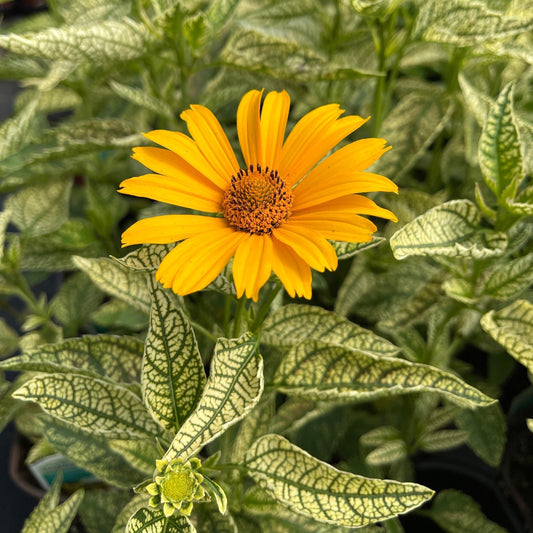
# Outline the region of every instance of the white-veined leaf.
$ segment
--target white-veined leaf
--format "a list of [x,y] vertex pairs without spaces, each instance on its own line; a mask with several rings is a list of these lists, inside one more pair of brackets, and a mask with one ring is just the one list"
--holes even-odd
[[[10,355],[17,349],[19,342],[19,337],[16,331],[7,324],[3,318],[0,318],[0,359]],[[0,361],[0,365],[2,364]]]
[[119,454],[134,468],[146,476],[153,476],[155,465],[155,461],[160,458],[160,453],[157,447],[154,439],[149,440],[129,439],[124,439],[120,440],[110,440],[109,445],[111,449]]
[[521,150],[518,132],[513,113],[513,83],[508,83],[501,92],[494,104],[490,109],[484,125],[479,144],[478,157],[480,166],[486,183],[498,199],[512,199],[515,195],[518,186],[523,177],[523,171]]
[[129,520],[127,526],[126,533],[196,533],[196,530],[186,516],[175,514],[167,519],[161,510],[151,509],[145,507],[138,510]]
[[149,110],[159,115],[169,118],[173,118],[174,112],[170,106],[165,102],[147,93],[146,91],[136,87],[132,87],[112,80],[110,84],[112,90],[120,97],[138,106]]
[[480,91],[470,80],[464,72],[460,72],[458,76],[459,85],[468,108],[471,111],[479,125],[483,127],[490,109],[494,103],[492,98]]
[[455,421],[458,427],[466,432],[467,436],[466,443],[478,456],[491,466],[496,467],[500,464],[503,454],[505,448],[507,427],[502,409],[498,403],[490,406],[481,408],[474,410],[464,410],[455,416]]
[[491,310],[481,318],[481,325],[486,332],[490,335],[507,350],[509,354],[526,367],[531,372],[533,372],[533,304],[526,300],[518,300],[498,311]]
[[18,54],[52,60],[64,60],[86,62],[98,62],[128,60],[136,58],[146,53],[147,45],[149,38],[146,28],[130,19],[124,18],[120,20],[109,20],[97,24],[77,26],[73,25],[47,29],[40,32],[23,35],[11,34],[0,35],[0,47]]
[[442,529],[448,533],[463,533],[466,531],[473,533],[506,533],[506,530],[495,523],[487,519],[480,510],[480,506],[469,496],[458,491],[450,489],[439,492],[430,510],[421,512],[426,516],[432,518]]
[[147,411],[139,398],[128,389],[98,379],[77,374],[47,374],[35,376],[15,391],[12,397],[26,401],[33,401],[39,404],[45,412],[63,421],[85,430],[90,430],[111,438],[124,438],[142,436],[157,436],[160,430]]
[[9,209],[5,209],[0,212],[0,262],[2,261],[4,254],[4,250],[6,233],[7,227],[10,223],[12,214]]
[[79,25],[88,24],[92,24],[112,18],[114,19],[121,18],[129,14],[131,7],[131,2],[127,0],[115,0],[111,2],[104,0],[87,0],[83,2],[72,2],[68,0],[56,0],[53,5],[54,11],[68,24],[75,24]]
[[37,236],[49,233],[60,228],[67,221],[69,210],[69,203],[72,180],[62,181],[48,182],[45,186],[34,186],[28,187],[10,196],[5,205],[12,213],[12,222],[23,232],[29,236]]
[[128,383],[140,381],[140,365],[142,360],[143,346],[142,342],[132,337],[107,335],[102,334],[68,339],[59,343],[49,344],[25,351],[22,355],[16,356],[0,363],[0,369],[5,370],[32,371],[54,373],[76,373],[99,377],[103,377],[115,382],[124,382]]
[[136,272],[126,268],[111,259],[105,258],[97,258],[93,259],[74,256],[72,259],[76,267],[85,272],[98,287],[105,292],[122,300],[128,303],[137,309],[148,313],[151,306],[151,302],[150,293],[148,287],[148,275],[143,272]]
[[145,492],[142,492],[132,497],[128,503],[117,514],[116,520],[110,533],[123,533],[127,532],[126,527],[129,520],[140,508],[148,507],[149,503],[150,495]]
[[386,240],[381,237],[373,237],[370,242],[362,243],[353,243],[337,241],[331,241],[331,243],[339,260],[343,260],[352,257],[360,252],[376,246],[380,244]]
[[291,349],[279,366],[273,381],[274,387],[287,394],[317,400],[360,401],[413,392],[439,392],[453,402],[466,407],[473,407],[491,404],[495,401],[452,374],[428,365],[414,363],[396,358],[375,355],[341,346],[333,345],[322,341],[310,339],[302,342]]
[[480,215],[475,205],[470,200],[461,199],[450,201],[431,209],[403,227],[390,238],[390,244],[396,259],[403,259],[410,256],[436,256],[482,258],[498,256],[503,254],[507,245],[507,239],[504,233],[489,232],[479,229]]
[[229,427],[245,416],[258,402],[263,389],[263,361],[257,350],[257,340],[248,333],[237,339],[227,339],[221,338],[217,342],[206,387],[196,408],[181,427],[165,455],[166,458],[172,459],[178,457],[185,459],[195,454],[203,446],[220,435]]
[[261,341],[267,344],[283,347],[290,347],[306,339],[315,339],[334,344],[340,345],[378,355],[395,355],[400,350],[387,340],[378,336],[371,331],[363,328],[332,312],[314,306],[289,304],[272,313],[265,321],[262,333]]
[[492,269],[484,275],[482,290],[483,294],[489,295],[494,298],[502,299],[513,298],[526,289],[533,283],[533,252],[525,256],[515,259]]
[[199,523],[197,527],[198,533],[239,533],[239,531],[232,516],[227,512],[224,516],[217,511],[212,511],[208,509],[199,514]]
[[131,498],[130,492],[126,490],[111,489],[108,487],[89,490],[85,493],[83,501],[79,509],[79,514],[86,533],[109,533],[115,522],[118,509],[123,508]]
[[417,18],[414,34],[422,36],[424,40],[454,44],[461,46],[466,46],[507,37],[531,30],[533,26],[533,17],[524,18],[520,17],[508,16],[501,12],[490,9],[483,0],[451,0],[444,2],[437,0],[429,0],[423,3]]
[[56,507],[50,508],[50,502],[43,498],[39,505],[25,522],[21,533],[67,533],[84,496],[84,491],[80,489],[73,494],[63,503]]
[[464,431],[452,429],[444,429],[425,434],[419,441],[419,445],[422,450],[429,453],[446,450],[460,445],[466,442],[468,438],[468,431]]
[[174,293],[165,289],[151,277],[152,305],[149,330],[145,345],[142,374],[143,398],[153,417],[165,428],[175,433],[196,406],[204,388],[206,380],[203,364],[194,333],[184,313],[180,308]]
[[15,116],[4,121],[0,128],[0,161],[17,152],[21,146],[26,145],[30,141],[38,123],[38,119],[36,113],[38,106],[38,99],[34,99],[33,101],[28,103],[28,105]]
[[388,442],[399,440],[401,435],[398,429],[392,426],[382,426],[371,430],[360,436],[360,444],[363,446],[368,446],[373,447],[380,446]]
[[369,465],[375,466],[384,465],[388,465],[398,461],[404,459],[408,456],[407,447],[404,441],[400,439],[396,439],[385,443],[379,446],[367,454],[364,461]]
[[421,505],[432,497],[433,491],[417,484],[367,478],[338,470],[324,462],[318,460],[278,435],[271,434],[263,437],[254,444],[247,454],[246,466],[251,477],[272,496],[292,510],[318,521],[351,527],[359,527],[397,516]]

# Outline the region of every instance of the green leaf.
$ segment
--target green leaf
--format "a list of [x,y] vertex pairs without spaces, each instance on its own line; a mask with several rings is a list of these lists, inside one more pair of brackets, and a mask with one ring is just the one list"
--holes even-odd
[[130,2],[126,0],[114,0],[110,3],[103,0],[87,0],[83,2],[71,2],[67,0],[56,0],[53,5],[54,13],[56,13],[68,24],[92,24],[109,19],[116,19],[128,15],[131,8]]
[[148,508],[140,508],[129,520],[127,526],[127,533],[195,533],[196,530],[186,516],[176,514],[168,518],[164,515],[162,511]]
[[165,456],[170,459],[178,457],[187,458],[193,455],[209,442],[213,440],[246,415],[258,402],[263,389],[263,361],[257,350],[257,340],[248,333],[237,339],[219,339],[216,344],[208,380],[202,396],[196,408],[179,430]]
[[351,527],[359,527],[397,516],[421,505],[432,497],[433,491],[417,484],[365,478],[346,472],[340,471],[314,458],[282,437],[272,434],[263,437],[256,442],[248,452],[246,466],[251,477],[272,496],[292,510],[318,521]]
[[[37,509],[39,512],[34,512],[25,522],[21,533],[67,533],[76,514],[78,508],[84,496],[84,491],[80,489],[73,494],[63,503],[57,507],[51,509],[48,507],[50,502],[47,502],[43,499]],[[43,505],[44,509],[40,509],[40,505]]]
[[533,347],[531,343],[533,336],[533,304],[526,300],[518,300],[504,308],[497,311],[492,310],[484,315],[481,319],[481,325],[486,332],[506,349],[510,355],[527,368],[531,372],[533,372]]
[[461,412],[455,417],[455,421],[458,427],[467,433],[466,443],[478,456],[491,466],[496,467],[500,464],[503,454],[506,442],[506,436],[507,428],[504,415],[501,407],[498,403],[493,405],[473,410],[465,410]]
[[434,520],[442,529],[448,533],[463,533],[466,531],[473,533],[506,533],[506,530],[495,523],[487,519],[480,510],[480,506],[470,497],[456,490],[448,489],[439,493],[436,497],[430,510],[421,512],[426,516]]
[[399,349],[388,341],[334,313],[318,307],[305,305],[289,304],[272,313],[265,321],[262,333],[261,341],[267,344],[283,347],[291,347],[306,339],[316,339],[332,344],[336,344],[377,355],[391,356],[397,354]]
[[4,319],[0,317],[0,358],[6,357],[12,354],[17,348],[19,344],[19,338],[17,332],[7,325]]
[[370,353],[309,339],[292,348],[283,360],[276,373],[273,383],[280,391],[290,395],[296,395],[307,399],[361,401],[401,394],[424,391],[441,393],[454,403],[468,407],[490,405],[495,401],[452,374],[428,365],[413,363],[400,359],[369,354]]
[[515,259],[491,269],[483,275],[482,290],[483,294],[499,299],[514,298],[529,287],[533,282],[533,252],[525,256]]
[[132,467],[148,476],[153,476],[155,465],[155,461],[161,456],[156,444],[155,440],[139,440],[127,439],[125,440],[110,440],[109,445],[111,449],[121,455]]
[[444,430],[435,431],[424,435],[419,442],[420,449],[426,452],[431,453],[450,449],[463,444],[468,439],[468,435],[467,431],[456,430],[452,429],[442,429]]
[[144,407],[140,399],[127,388],[97,379],[77,374],[50,374],[35,376],[15,391],[12,397],[26,401],[33,401],[39,404],[44,411],[57,418],[80,428],[93,431],[111,438],[133,438],[146,435],[155,436],[159,434],[159,429]]
[[196,406],[204,388],[206,379],[202,360],[193,330],[172,291],[166,290],[151,277],[152,303],[149,330],[145,345],[142,374],[143,394],[144,400],[152,415],[162,426],[175,433]]
[[404,459],[408,456],[407,446],[403,440],[398,439],[387,442],[381,445],[367,454],[364,461],[369,465],[375,466],[384,465],[388,465],[397,461]]
[[145,491],[132,497],[128,503],[124,506],[117,516],[113,527],[110,533],[125,533],[127,524],[131,516],[132,516],[140,509],[148,506],[150,497]]
[[498,199],[509,199],[514,198],[517,188],[523,177],[523,170],[521,150],[518,132],[513,112],[513,83],[509,83],[503,89],[489,112],[480,138],[478,154],[479,163],[486,183]]
[[19,54],[56,61],[61,60],[96,63],[136,59],[146,53],[148,38],[147,30],[141,25],[126,17],[121,20],[111,20],[89,25],[68,25],[58,28],[49,28],[37,33],[22,35],[12,34],[0,35],[0,47]]
[[410,170],[444,128],[450,119],[454,108],[452,104],[448,105],[446,113],[442,108],[443,93],[438,92],[428,94],[413,92],[403,98],[386,118],[379,133],[386,140],[395,148],[380,159],[373,167],[373,172],[394,177],[395,183]]
[[112,81],[110,85],[113,92],[122,98],[138,106],[149,110],[158,115],[170,118],[174,118],[174,110],[165,102],[149,94],[145,90],[138,88],[125,85],[116,81]]
[[142,272],[134,272],[122,266],[112,259],[104,258],[89,259],[78,256],[73,256],[73,262],[76,267],[85,272],[98,287],[105,292],[122,300],[139,310],[148,313],[151,306],[151,302],[150,293],[148,287],[148,277],[146,273]]
[[95,312],[92,314],[91,319],[96,325],[107,330],[112,330],[117,329],[138,332],[136,331],[146,330],[148,326],[148,318],[146,314],[132,307],[126,303],[116,299],[112,299],[103,305]]
[[467,108],[471,111],[479,125],[483,127],[490,109],[495,105],[492,98],[478,89],[464,72],[459,72],[458,79],[459,83]]
[[[27,144],[31,139],[37,128],[38,120],[36,113],[39,101],[35,99],[15,116],[4,121],[0,128],[0,161],[17,152],[19,148]],[[0,42],[2,37],[0,34]]]
[[136,383],[140,381],[140,367],[143,350],[143,343],[133,337],[106,335],[101,334],[68,339],[59,343],[49,344],[25,351],[22,355],[16,356],[0,363],[0,369],[7,370],[30,371],[57,373],[76,373],[90,376],[106,378],[114,382]]
[[418,256],[468,257],[476,259],[503,255],[507,244],[506,234],[486,231],[478,228],[480,221],[480,215],[475,205],[469,200],[460,199],[450,201],[431,209],[403,227],[390,238],[390,244],[395,257],[400,260],[413,255]]
[[354,256],[362,251],[372,248],[380,244],[386,240],[381,237],[373,237],[370,242],[362,243],[353,243],[337,241],[331,241],[331,243],[339,260],[343,260]]
[[218,512],[206,510],[208,511],[200,513],[198,528],[197,526],[198,533],[238,533],[238,529],[232,516],[228,513],[223,515]]
[[83,525],[87,533],[109,533],[114,524],[116,519],[117,509],[121,509],[130,499],[130,495],[128,491],[105,488],[105,489],[88,490],[79,509],[79,513]]
[[414,33],[427,41],[455,44],[459,46],[466,46],[508,37],[529,31],[533,28],[533,17],[526,18],[507,16],[501,12],[490,9],[483,0],[451,0],[445,3],[438,0],[429,0],[423,4],[418,16]]
[[5,205],[12,213],[12,220],[15,225],[28,236],[37,236],[49,233],[60,228],[67,221],[69,210],[69,203],[72,180],[50,182],[44,186],[36,186],[28,187],[9,197]]

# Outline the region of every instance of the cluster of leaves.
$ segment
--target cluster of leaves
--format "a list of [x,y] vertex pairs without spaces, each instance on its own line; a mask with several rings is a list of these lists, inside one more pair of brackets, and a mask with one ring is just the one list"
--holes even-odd
[[[533,370],[533,331],[531,223],[533,118],[528,93],[532,78],[532,4],[523,0],[330,0],[191,0],[88,0],[81,2],[52,0],[49,11],[0,29],[0,78],[20,80],[24,88],[16,100],[14,114],[0,126],[0,193],[7,196],[0,218],[0,303],[15,316],[0,322],[0,347],[2,371],[20,371],[14,382],[0,382],[0,427],[12,420],[33,442],[29,462],[56,451],[96,476],[106,487],[77,492],[59,507],[57,483],[28,520],[24,532],[67,532],[77,509],[88,533],[217,531],[324,532],[363,526],[367,532],[402,531],[397,517],[430,500],[433,490],[413,483],[413,455],[449,449],[464,443],[492,467],[500,463],[505,444],[506,418],[495,400],[516,363]],[[153,274],[168,247],[148,245],[120,258],[120,231],[131,221],[172,209],[116,195],[118,182],[141,171],[129,157],[131,147],[147,143],[140,132],[161,128],[185,131],[178,114],[191,103],[204,103],[217,113],[235,143],[235,108],[246,89],[287,89],[292,97],[291,123],[314,106],[339,101],[349,114],[373,115],[362,135],[385,137],[394,147],[373,169],[401,185],[398,198],[382,198],[401,220],[386,227],[369,247],[334,243],[343,263],[336,273],[314,276],[314,304],[289,303],[274,279],[263,289],[258,304],[236,300],[229,272],[224,272],[204,292],[182,299],[155,283]],[[206,501],[195,503],[190,517],[151,506],[147,492],[161,459],[186,461],[198,456]],[[446,531],[500,531],[466,494],[444,490],[424,513]],[[489,375],[483,376],[459,357],[474,348],[488,361]],[[40,295],[43,280],[59,281],[56,294]]]

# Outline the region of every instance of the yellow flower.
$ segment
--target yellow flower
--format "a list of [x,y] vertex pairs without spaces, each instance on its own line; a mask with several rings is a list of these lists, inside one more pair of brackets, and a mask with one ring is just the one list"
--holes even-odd
[[123,246],[143,243],[164,244],[182,241],[165,256],[156,274],[157,280],[178,294],[184,295],[206,288],[233,257],[233,277],[237,295],[257,299],[259,291],[274,271],[290,296],[311,297],[311,267],[317,271],[334,270],[337,266],[337,255],[328,240],[351,242],[369,242],[377,227],[361,214],[396,220],[394,214],[357,193],[377,191],[397,191],[397,186],[385,176],[363,172],[389,149],[384,139],[368,138],[352,142],[323,159],[329,151],[366,121],[358,116],[340,117],[343,112],[337,104],[325,105],[311,111],[298,121],[284,141],[290,101],[287,91],[267,93],[261,108],[262,91],[252,90],[244,95],[237,110],[237,131],[246,168],[241,168],[221,125],[211,111],[201,105],[193,105],[181,114],[191,135],[158,129],[145,136],[165,148],[141,147],[135,148],[133,157],[155,173],[128,179],[122,182],[120,192],[205,212],[209,215],[187,214],[159,216],[138,221],[122,234]]

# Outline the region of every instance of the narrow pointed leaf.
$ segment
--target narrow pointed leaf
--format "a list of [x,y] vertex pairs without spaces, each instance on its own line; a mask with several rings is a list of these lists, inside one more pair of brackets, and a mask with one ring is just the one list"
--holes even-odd
[[37,402],[44,411],[57,418],[80,428],[104,434],[111,438],[124,438],[147,435],[157,435],[160,429],[152,419],[139,398],[126,388],[97,379],[77,374],[49,374],[36,376],[15,391],[13,397],[21,400]]
[[45,517],[45,515],[57,507],[60,499],[62,480],[62,475],[56,476],[49,489],[40,501],[38,505],[34,508],[27,520],[30,523],[37,523]]
[[175,514],[167,519],[161,510],[146,508],[140,508],[129,520],[126,529],[127,533],[195,533],[196,530],[189,520],[185,516]]
[[37,33],[18,35],[13,33],[0,36],[0,47],[18,54],[52,60],[61,60],[94,62],[128,60],[138,57],[145,53],[148,36],[146,29],[132,20],[125,18],[121,20],[111,20],[89,25],[68,25],[58,28],[50,28]]
[[485,517],[479,506],[471,497],[456,490],[449,489],[441,492],[436,497],[431,509],[422,513],[426,516],[428,516],[436,522],[442,529],[448,533],[463,533],[466,531],[473,533],[506,533],[505,529]]
[[469,200],[460,199],[451,201],[431,209],[404,226],[391,237],[390,242],[394,255],[397,259],[403,259],[410,256],[434,256],[484,258],[502,255],[507,245],[507,240],[505,234],[487,232],[478,228],[480,221],[480,215],[475,205]]
[[30,517],[25,523],[21,533],[67,533],[79,507],[84,495],[84,491],[80,489],[73,494],[63,503],[59,506],[45,513]]
[[273,385],[284,393],[317,400],[350,400],[359,401],[414,392],[439,392],[455,403],[468,407],[491,404],[495,401],[452,374],[428,365],[413,363],[400,359],[373,355],[364,352],[330,344],[316,340],[307,340],[292,348],[280,365],[273,380]]
[[367,478],[338,470],[331,466],[316,459],[303,450],[293,445],[279,435],[265,435],[256,442],[248,452],[246,466],[251,477],[272,496],[292,510],[310,518],[323,522],[351,527],[359,527],[393,517],[406,512],[419,506],[432,497],[434,491],[417,484]]
[[521,148],[513,111],[513,92],[514,84],[508,83],[504,88],[490,110],[484,126],[479,144],[478,159],[485,181],[497,198],[513,198],[519,184],[523,177],[523,170]]
[[131,383],[140,381],[140,373],[139,368],[142,360],[143,346],[142,342],[132,337],[107,335],[101,335],[85,336],[69,339],[58,343],[43,345],[37,348],[25,351],[22,355],[13,357],[0,363],[0,369],[9,370],[46,372],[51,373],[75,373],[98,377],[104,377],[116,382],[124,382]]
[[206,380],[203,364],[194,333],[182,310],[178,306],[177,297],[170,291],[165,289],[151,278],[152,304],[149,330],[145,345],[142,375],[144,401],[152,414],[166,429],[176,432],[195,407],[202,393]]
[[518,300],[498,311],[493,310],[484,315],[481,319],[481,325],[486,332],[499,343],[506,348],[509,354],[526,367],[531,372],[533,372],[533,346],[531,340],[533,337],[533,304],[526,300]]
[[216,345],[209,376],[204,392],[196,408],[180,429],[165,456],[170,459],[178,457],[187,458],[195,454],[203,446],[220,435],[229,427],[245,416],[257,404],[263,389],[263,361],[257,350],[257,341],[248,333],[237,339],[219,339]]
[[150,497],[145,491],[132,497],[128,503],[124,506],[117,516],[113,527],[109,533],[127,533],[127,524],[130,518],[140,509],[148,507]]
[[306,339],[314,339],[351,348],[360,350],[377,355],[395,355],[400,350],[390,342],[334,313],[315,306],[290,304],[277,310],[266,319],[262,333],[261,341],[275,346],[290,347]]
[[151,304],[150,294],[148,288],[148,278],[146,273],[142,272],[134,272],[122,266],[111,259],[103,258],[90,259],[78,256],[74,256],[73,261],[76,267],[85,272],[98,287],[105,292],[126,302],[136,308],[147,313],[149,312]]

